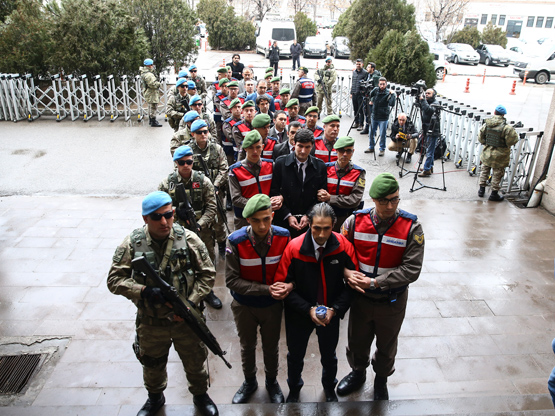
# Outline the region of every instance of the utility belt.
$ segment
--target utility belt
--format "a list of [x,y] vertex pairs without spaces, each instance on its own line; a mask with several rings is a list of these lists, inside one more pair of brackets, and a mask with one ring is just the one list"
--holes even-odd
[[365,294],[363,295],[366,299],[372,303],[387,303],[391,304],[397,301],[398,296],[399,296],[407,290],[408,285],[406,285],[401,287],[389,290],[389,291],[381,293],[374,293],[376,292],[369,289],[365,290]]

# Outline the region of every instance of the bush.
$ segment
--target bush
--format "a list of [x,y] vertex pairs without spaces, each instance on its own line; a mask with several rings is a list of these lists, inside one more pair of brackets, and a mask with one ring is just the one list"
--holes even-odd
[[471,45],[475,49],[480,45],[481,41],[481,37],[480,33],[476,27],[466,26],[461,30],[454,33],[449,42],[450,43],[463,43]]
[[349,22],[352,8],[352,4],[349,8],[339,16],[337,24],[335,25],[333,29],[332,36],[334,38],[339,36],[343,36],[346,37],[347,35],[346,29]]
[[416,31],[407,31],[404,35],[396,30],[390,30],[375,49],[374,49],[366,56],[367,62],[371,61],[376,63],[377,68],[388,81],[408,85],[418,80],[423,79],[428,87],[433,87],[436,82],[436,78],[433,60],[433,55],[430,53],[428,44],[420,36]]
[[507,32],[505,32],[499,27],[494,27],[491,20],[482,31],[481,40],[482,44],[494,44],[499,45],[505,48],[507,44]]
[[317,32],[317,27],[316,23],[309,18],[306,14],[302,12],[298,12],[294,17],[295,29],[296,30],[297,42],[301,43],[305,41],[308,36],[315,36]]

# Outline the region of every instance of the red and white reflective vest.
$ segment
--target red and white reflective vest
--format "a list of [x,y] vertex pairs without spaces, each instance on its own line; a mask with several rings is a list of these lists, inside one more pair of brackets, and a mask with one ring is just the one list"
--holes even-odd
[[395,221],[383,235],[378,234],[371,219],[370,209],[355,212],[354,240],[353,241],[359,264],[360,271],[365,273],[368,277],[375,277],[394,269],[401,265],[403,255],[406,249],[410,229],[413,223],[417,218],[412,214],[401,210],[398,217]]
[[281,105],[281,96],[278,94],[274,99],[275,110],[278,111],[278,110],[282,110]]
[[314,132],[313,130],[314,136],[315,138],[319,137],[324,133],[324,129],[318,126],[316,126]]
[[330,195],[350,195],[360,175],[364,170],[360,167],[354,164],[351,170],[340,179],[337,174],[337,166],[335,162],[326,163],[327,171],[327,190]]
[[239,122],[238,121],[236,125],[237,127],[240,131],[244,140],[247,134],[251,131],[251,129],[245,125],[245,121],[243,120]]
[[[228,109],[229,109],[229,105],[230,105],[232,100],[228,97],[227,97],[221,101],[221,102],[225,104]],[[241,103],[242,104],[244,104],[245,100],[245,99],[241,97],[237,97]]]
[[[239,151],[235,145],[234,141],[232,137],[227,137],[224,133],[224,139],[222,142],[222,146],[233,147],[234,152],[235,151]],[[235,119],[232,117],[230,117],[224,121],[227,123],[233,128],[237,123],[241,121],[241,119]]]
[[315,152],[314,156],[322,160],[327,163],[328,162],[336,162],[338,157],[335,149],[329,150],[326,148],[323,137],[315,140]]
[[[301,123],[301,125],[305,125],[306,123],[306,118],[303,116],[297,116],[297,119],[292,121],[297,121]],[[287,123],[285,124],[289,125],[291,121],[290,120],[289,115],[287,115]]]
[[236,177],[241,187],[241,193],[243,197],[248,198],[260,193],[269,195],[270,191],[273,171],[273,163],[271,160],[261,159],[261,168],[258,177],[256,177],[250,172],[239,162],[238,162],[231,166],[231,170]]
[[278,143],[276,138],[267,137],[266,141],[267,140],[262,153],[264,158],[267,159],[272,160],[272,156],[273,150],[275,146]]

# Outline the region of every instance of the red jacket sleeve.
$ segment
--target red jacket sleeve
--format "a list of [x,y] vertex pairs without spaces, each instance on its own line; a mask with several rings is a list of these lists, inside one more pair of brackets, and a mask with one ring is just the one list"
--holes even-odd
[[354,248],[353,244],[344,236],[342,234],[336,233],[337,238],[339,239],[344,248],[345,253],[349,256],[355,267],[354,269],[358,271],[359,271],[358,259],[357,258]]
[[292,255],[291,244],[291,240],[286,247],[282,256],[277,270],[274,277],[274,282],[282,282],[286,281],[287,276],[289,268],[291,264]]

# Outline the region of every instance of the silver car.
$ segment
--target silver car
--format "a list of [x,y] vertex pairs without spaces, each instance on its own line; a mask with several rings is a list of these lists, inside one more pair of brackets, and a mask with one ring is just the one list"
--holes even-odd
[[480,55],[468,44],[458,43],[451,43],[446,46],[456,54],[453,59],[453,63],[457,64],[462,63],[466,63],[474,65],[478,65],[480,59]]

